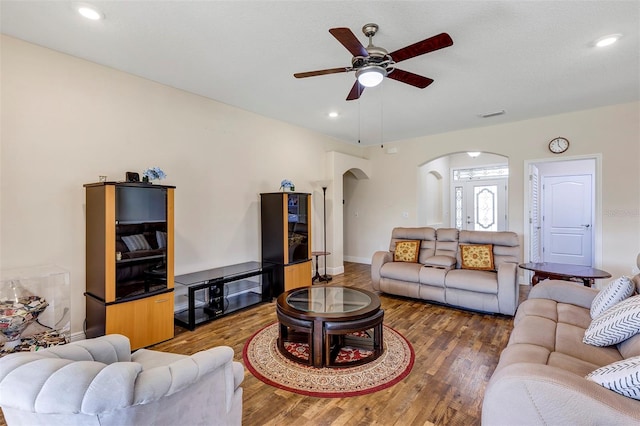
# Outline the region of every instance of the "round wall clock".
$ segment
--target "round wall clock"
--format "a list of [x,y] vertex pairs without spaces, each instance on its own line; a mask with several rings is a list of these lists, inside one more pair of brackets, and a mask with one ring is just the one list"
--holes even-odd
[[550,141],[548,146],[550,151],[553,153],[558,154],[565,152],[569,147],[569,140],[563,137],[557,137]]

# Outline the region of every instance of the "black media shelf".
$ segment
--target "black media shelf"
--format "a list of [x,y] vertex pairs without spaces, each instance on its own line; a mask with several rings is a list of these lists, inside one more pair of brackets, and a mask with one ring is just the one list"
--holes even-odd
[[193,331],[198,325],[263,302],[271,301],[271,288],[273,281],[274,265],[267,263],[263,264],[259,262],[246,262],[244,263],[187,274],[174,277],[176,283],[174,322],[178,325]]

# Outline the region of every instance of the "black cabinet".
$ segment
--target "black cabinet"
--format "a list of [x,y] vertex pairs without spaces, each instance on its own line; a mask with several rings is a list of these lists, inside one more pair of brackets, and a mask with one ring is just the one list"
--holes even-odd
[[275,276],[271,294],[276,297],[284,291],[299,287],[311,285],[312,275],[311,248],[311,194],[294,192],[261,193],[261,239],[262,261],[275,264]]

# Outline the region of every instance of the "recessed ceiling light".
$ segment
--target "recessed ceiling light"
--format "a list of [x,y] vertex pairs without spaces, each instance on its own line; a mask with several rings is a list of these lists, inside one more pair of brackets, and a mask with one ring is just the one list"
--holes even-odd
[[77,9],[78,13],[79,13],[84,17],[91,20],[99,20],[104,18],[104,15],[96,8],[90,5],[80,5]]
[[595,46],[600,47],[604,47],[609,46],[615,43],[619,40],[622,35],[620,34],[612,34],[600,38],[595,42]]
[[488,112],[490,113],[479,114],[479,117],[484,118],[488,118],[497,116],[505,114],[505,110],[498,110],[500,111]]
[[333,112],[329,112],[328,116],[331,118],[337,118],[339,116],[338,112],[332,111]]
[[481,152],[467,152],[468,156],[473,157],[471,158],[475,158],[479,156],[480,156]]

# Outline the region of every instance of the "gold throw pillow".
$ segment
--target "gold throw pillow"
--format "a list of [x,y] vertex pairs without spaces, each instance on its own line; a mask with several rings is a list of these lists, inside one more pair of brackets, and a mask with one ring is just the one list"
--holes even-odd
[[408,262],[417,263],[419,254],[420,244],[420,240],[405,240],[397,242],[394,254],[394,261],[399,262]]
[[493,254],[493,244],[471,245],[466,245],[460,244],[461,260],[461,269],[482,270],[495,270]]

